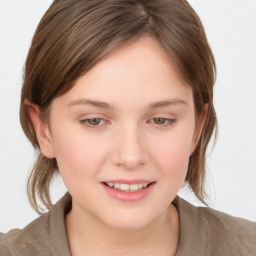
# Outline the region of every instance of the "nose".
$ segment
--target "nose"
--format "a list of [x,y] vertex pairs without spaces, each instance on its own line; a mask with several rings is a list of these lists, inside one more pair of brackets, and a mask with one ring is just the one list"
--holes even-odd
[[114,150],[112,156],[112,160],[115,165],[119,167],[121,167],[127,170],[132,170],[143,167],[144,166],[147,160],[146,153],[146,149],[144,144],[145,142],[142,135],[139,131],[139,130],[136,126],[128,125],[124,128],[119,130],[121,130],[116,137],[116,141],[114,143]]

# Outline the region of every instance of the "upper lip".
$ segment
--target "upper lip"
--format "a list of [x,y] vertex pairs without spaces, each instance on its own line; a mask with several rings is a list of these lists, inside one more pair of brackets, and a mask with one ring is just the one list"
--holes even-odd
[[108,183],[112,183],[127,184],[135,184],[146,183],[150,183],[154,182],[153,180],[139,179],[134,179],[130,180],[126,179],[116,179],[114,180],[107,180],[103,182]]

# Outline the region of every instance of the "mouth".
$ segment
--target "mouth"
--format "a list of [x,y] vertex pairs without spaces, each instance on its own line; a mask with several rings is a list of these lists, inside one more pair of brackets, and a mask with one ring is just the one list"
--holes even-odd
[[110,188],[112,188],[120,191],[127,192],[136,192],[147,188],[153,185],[156,182],[147,182],[131,184],[124,183],[110,182],[103,182],[104,185]]
[[155,186],[154,185],[158,182],[154,181],[151,181],[143,179],[125,180],[127,179],[121,179],[117,180],[113,180],[105,181],[101,183],[104,189],[107,193],[111,197],[123,202],[136,202],[148,197],[152,192],[153,191]]

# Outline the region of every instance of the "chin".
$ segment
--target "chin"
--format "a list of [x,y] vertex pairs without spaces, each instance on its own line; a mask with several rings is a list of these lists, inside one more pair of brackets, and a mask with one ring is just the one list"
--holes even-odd
[[120,212],[119,214],[110,214],[110,216],[105,215],[102,220],[107,225],[112,228],[120,230],[128,230],[126,231],[133,230],[138,230],[142,229],[146,227],[152,222],[155,220],[154,216],[149,216],[140,212],[136,212],[136,211],[132,213],[128,211],[124,213]]

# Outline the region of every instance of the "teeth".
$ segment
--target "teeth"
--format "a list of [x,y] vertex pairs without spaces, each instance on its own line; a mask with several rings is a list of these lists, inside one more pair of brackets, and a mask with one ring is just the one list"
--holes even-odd
[[138,190],[139,186],[138,184],[131,184],[129,187],[131,191],[135,191]]
[[110,187],[114,187],[116,189],[123,191],[129,191],[131,192],[140,190],[147,187],[150,183],[146,183],[130,184],[131,185],[127,184],[113,183],[108,183],[106,182],[105,184]]
[[120,184],[118,183],[114,183],[114,187],[118,189],[120,188]]
[[129,184],[120,184],[120,185],[119,189],[125,191],[129,191],[129,186],[130,188]]

